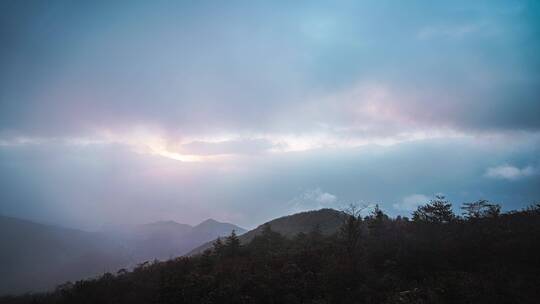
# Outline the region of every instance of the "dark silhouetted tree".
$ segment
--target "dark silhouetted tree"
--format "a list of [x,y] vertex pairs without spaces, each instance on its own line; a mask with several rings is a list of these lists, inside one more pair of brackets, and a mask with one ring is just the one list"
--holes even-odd
[[449,203],[439,196],[436,201],[419,208],[414,221],[434,223],[451,223],[442,225],[423,225],[404,219],[391,219],[377,206],[364,220],[360,216],[360,208],[353,206],[336,216],[344,219],[342,227],[333,226],[331,235],[326,225],[323,234],[316,227],[309,233],[303,224],[303,232],[290,239],[266,226],[250,241],[241,244],[235,233],[214,242],[214,250],[208,250],[196,256],[175,258],[167,261],[144,263],[132,270],[109,274],[65,284],[50,292],[0,297],[0,304],[88,304],[101,303],[134,304],[157,303],[162,304],[185,303],[227,304],[240,303],[490,303],[514,303],[537,304],[540,297],[540,258],[540,204],[522,210],[501,213],[493,218],[487,202],[465,204],[466,218],[481,217],[472,224],[470,220],[455,220]]
[[346,251],[350,258],[354,258],[354,256],[358,253],[362,231],[362,222],[361,211],[365,208],[360,208],[356,205],[352,204],[344,211],[345,215],[344,223],[341,227],[339,233],[343,241]]
[[269,223],[264,224],[260,235],[255,236],[250,243],[251,247],[257,255],[268,255],[275,254],[281,251],[284,245],[285,239],[281,234],[272,230]]
[[224,250],[226,255],[229,256],[235,256],[239,254],[241,244],[239,239],[237,235],[236,234],[235,230],[232,230],[231,234],[227,237],[224,246]]
[[220,237],[218,237],[213,243],[213,252],[218,256],[222,256],[224,252],[224,245]]
[[461,206],[463,216],[467,219],[477,219],[487,217],[495,217],[499,216],[501,207],[497,204],[492,204],[488,202],[490,201],[484,200],[479,200],[469,203],[464,203],[462,207]]
[[448,223],[454,220],[456,217],[452,210],[452,205],[446,200],[444,196],[440,195],[436,195],[435,199],[430,201],[431,202],[423,206],[419,206],[416,211],[413,212],[413,221],[417,222],[434,223]]

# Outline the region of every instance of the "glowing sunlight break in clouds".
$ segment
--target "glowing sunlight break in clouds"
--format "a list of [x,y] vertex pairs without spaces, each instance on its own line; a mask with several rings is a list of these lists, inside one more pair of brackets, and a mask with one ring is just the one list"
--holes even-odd
[[384,211],[405,215],[436,193],[444,192],[455,205],[482,197],[502,204],[507,209],[518,209],[540,198],[540,106],[538,90],[540,86],[540,1],[397,1],[390,5],[385,1],[234,1],[139,1],[119,2],[57,0],[53,1],[0,1],[0,214],[75,227],[96,229],[106,222],[142,223],[165,219],[194,224],[210,217],[249,227],[291,212],[291,203],[299,209],[337,206],[351,202],[378,202]]

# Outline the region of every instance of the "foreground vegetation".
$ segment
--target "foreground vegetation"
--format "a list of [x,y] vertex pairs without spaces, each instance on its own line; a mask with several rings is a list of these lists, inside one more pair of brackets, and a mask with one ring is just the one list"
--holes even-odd
[[540,204],[523,210],[501,213],[499,206],[482,200],[462,206],[463,216],[456,216],[444,197],[437,197],[434,201],[415,210],[411,220],[400,217],[391,219],[376,207],[369,216],[363,218],[355,206],[342,213],[343,226],[333,235],[325,235],[316,227],[309,233],[301,233],[291,239],[283,237],[268,225],[251,242],[243,245],[234,233],[226,239],[216,241],[212,249],[194,257],[181,257],[165,262],[143,263],[130,272],[122,270],[115,274],[106,273],[99,278],[64,284],[51,293],[1,298],[0,303],[247,303],[538,303],[540,294]]

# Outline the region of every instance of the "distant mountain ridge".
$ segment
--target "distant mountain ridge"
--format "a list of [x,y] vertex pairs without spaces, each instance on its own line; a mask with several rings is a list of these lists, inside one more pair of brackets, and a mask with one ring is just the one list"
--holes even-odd
[[30,221],[10,217],[0,216],[0,243],[3,247],[0,251],[0,276],[2,280],[0,287],[0,294],[42,290],[50,289],[59,283],[69,280],[74,280],[97,275],[105,271],[111,271],[120,267],[125,267],[130,261],[126,251],[114,241],[101,234],[37,223]]
[[140,225],[128,230],[115,232],[110,230],[98,232],[91,232],[37,223],[30,221],[0,215],[0,274],[0,294],[50,290],[60,283],[92,277],[108,271],[115,272],[122,268],[129,268],[145,261],[157,259],[162,260],[182,255],[193,248],[218,237],[228,235],[234,230],[238,233],[246,232],[243,228],[229,223],[222,223],[212,219],[206,220],[195,226],[169,221],[162,221]]
[[195,247],[215,238],[228,235],[234,230],[240,234],[247,230],[233,224],[219,222],[213,219],[208,219],[195,226],[182,224],[172,221],[161,221],[137,226],[130,238],[131,245],[127,246],[135,248],[134,253],[137,260],[168,259],[177,256],[183,255]]
[[187,233],[193,228],[191,225],[178,223],[174,221],[168,220],[170,221],[160,221],[139,225],[135,227],[136,233],[149,234],[157,234],[166,233],[183,234]]
[[[267,222],[243,234],[239,235],[239,238],[242,243],[248,243],[257,235],[261,234],[264,225],[270,225],[271,229],[285,236],[290,238],[295,236],[299,233],[308,233],[316,227],[325,235],[329,235],[335,233],[343,223],[344,217],[344,212],[332,209],[326,208],[318,210],[302,212],[278,218]],[[212,248],[215,239],[189,251],[187,255],[189,256],[202,253],[204,250]]]
[[161,221],[140,225],[116,234],[111,231],[91,232],[40,224],[29,221],[0,216],[0,241],[3,249],[0,253],[0,275],[3,279],[0,289],[0,294],[49,290],[61,283],[92,277],[108,271],[115,272],[122,268],[129,268],[145,261],[157,259],[163,260],[183,255],[196,255],[211,247],[216,238],[228,236],[234,229],[242,243],[247,243],[261,233],[265,224],[270,225],[271,229],[289,238],[293,237],[299,233],[308,233],[316,227],[325,235],[330,235],[338,231],[344,220],[344,213],[333,209],[320,209],[281,217],[267,222],[250,231],[229,223],[223,223],[209,218],[195,226],[169,221]]

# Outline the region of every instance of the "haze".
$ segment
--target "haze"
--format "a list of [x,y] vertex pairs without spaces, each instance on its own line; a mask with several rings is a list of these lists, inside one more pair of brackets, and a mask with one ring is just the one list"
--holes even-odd
[[540,3],[536,1],[462,1],[444,2],[328,1],[216,2],[148,1],[115,2],[103,1],[1,1],[0,14],[0,214],[95,231],[107,225],[128,225],[167,220],[196,225],[208,217],[250,228],[272,218],[298,211],[326,207],[338,209],[349,203],[378,203],[389,215],[407,214],[440,192],[457,204],[483,198],[502,204],[505,210],[522,208],[540,198]]

